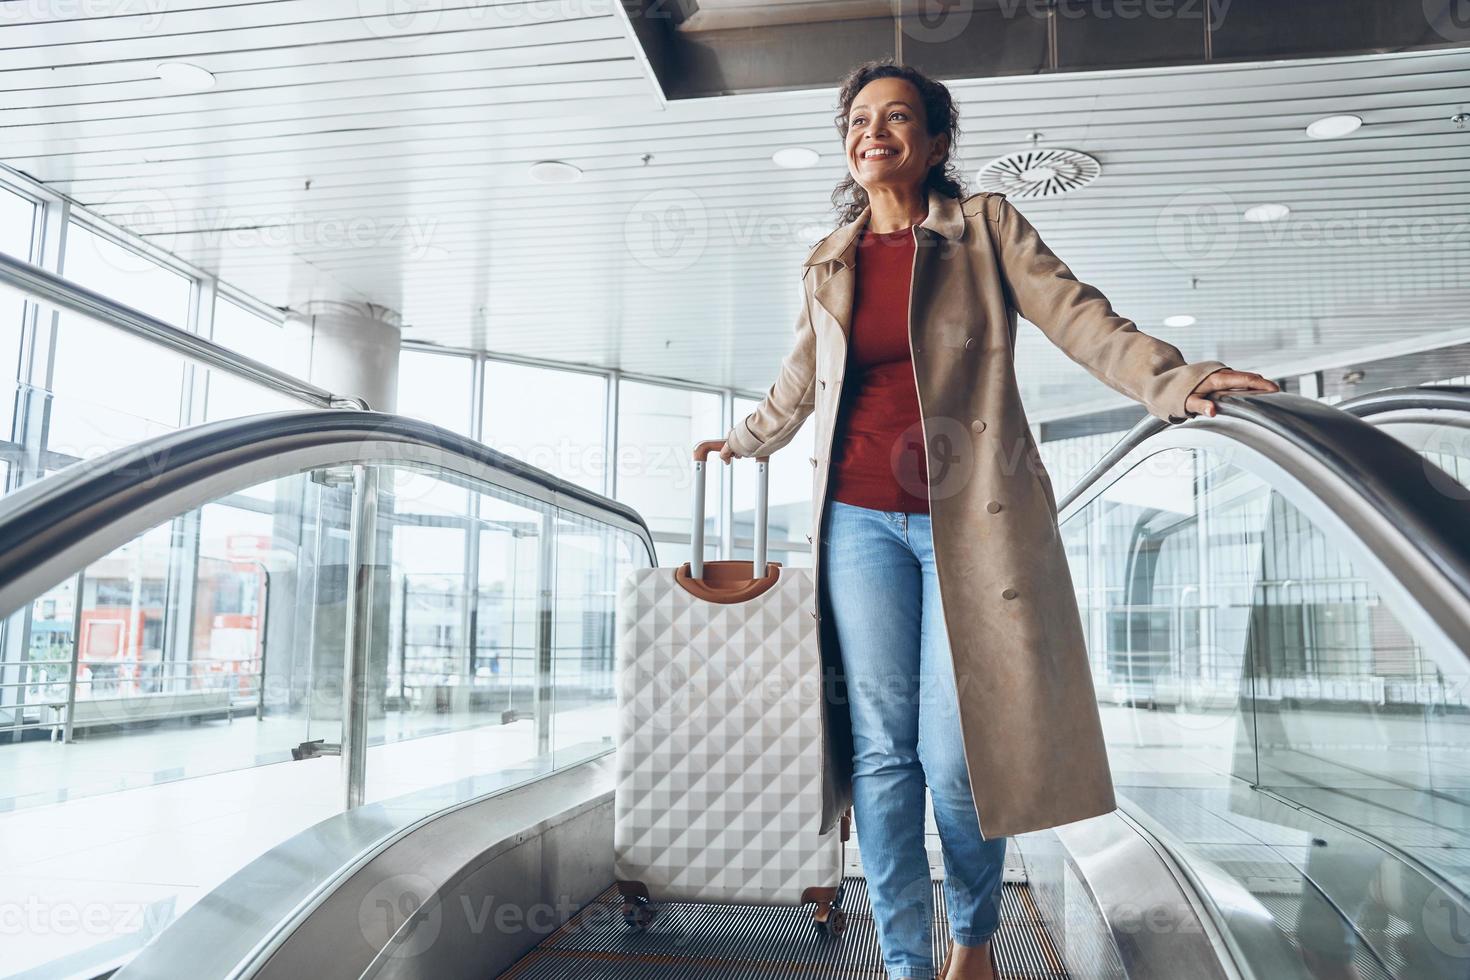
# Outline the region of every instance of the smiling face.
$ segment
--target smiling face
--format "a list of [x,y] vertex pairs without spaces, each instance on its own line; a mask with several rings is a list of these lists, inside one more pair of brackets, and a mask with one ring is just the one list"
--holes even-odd
[[845,143],[848,166],[853,179],[871,194],[877,188],[921,187],[930,168],[944,158],[947,136],[930,136],[926,127],[923,105],[917,88],[906,79],[887,77],[868,83],[857,94],[848,113],[848,130]]

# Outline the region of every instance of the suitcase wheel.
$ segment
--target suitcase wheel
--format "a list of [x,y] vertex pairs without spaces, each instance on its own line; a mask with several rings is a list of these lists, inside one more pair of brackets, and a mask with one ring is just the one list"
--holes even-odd
[[647,928],[658,916],[660,911],[658,907],[645,901],[638,902],[625,902],[622,906],[622,912],[625,923],[636,930],[641,931]]
[[814,912],[813,925],[819,933],[832,938],[840,937],[845,931],[846,925],[846,915],[844,910],[840,908],[830,908],[826,913],[825,917],[821,917],[821,911]]

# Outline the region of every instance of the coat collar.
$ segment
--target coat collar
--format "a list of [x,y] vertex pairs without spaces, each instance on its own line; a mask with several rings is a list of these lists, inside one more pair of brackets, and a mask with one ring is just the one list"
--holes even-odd
[[[847,267],[854,266],[855,241],[869,220],[871,208],[865,206],[855,219],[832,232],[815,247],[803,265],[812,266],[835,260]],[[956,240],[962,236],[965,222],[960,201],[942,194],[931,188],[928,192],[928,213],[918,227],[927,229],[949,240]]]

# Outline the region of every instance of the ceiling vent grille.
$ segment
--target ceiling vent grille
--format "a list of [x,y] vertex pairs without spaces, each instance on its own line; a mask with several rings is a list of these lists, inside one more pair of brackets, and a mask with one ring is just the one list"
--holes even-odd
[[982,168],[979,179],[982,190],[1002,193],[1018,199],[1053,197],[1072,192],[1084,187],[1099,177],[1102,169],[1098,160],[1088,154],[1068,149],[1026,149],[994,159]]

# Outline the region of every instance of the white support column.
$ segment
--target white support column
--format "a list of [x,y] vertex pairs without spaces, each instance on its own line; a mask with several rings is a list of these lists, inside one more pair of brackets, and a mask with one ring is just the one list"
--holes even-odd
[[1298,376],[1296,380],[1299,394],[1312,399],[1320,399],[1323,395],[1323,373],[1319,371]]
[[309,381],[335,393],[364,399],[374,411],[393,412],[396,406],[401,327],[399,314],[375,304],[328,301],[312,301],[288,319],[287,329],[307,329],[310,337]]
[[474,355],[472,359],[472,389],[470,431],[471,438],[480,442],[486,442],[485,433],[485,416],[486,378],[488,371],[487,359],[481,355]]
[[605,457],[605,465],[604,495],[617,500],[618,489],[617,472],[617,462],[619,447],[619,424],[621,371],[614,369],[606,372],[605,433],[604,437]]
[[[344,719],[341,734],[345,789],[349,805],[362,800],[362,725],[384,716],[383,685],[389,653],[389,605],[385,590],[389,587],[392,545],[391,525],[394,509],[392,473],[359,467],[352,496],[328,481],[321,498],[325,503],[321,523],[352,527],[351,545],[334,536],[323,541],[317,564],[318,576],[309,645],[298,643],[294,654],[310,673],[313,695],[312,720]],[[285,329],[304,332],[309,340],[308,380],[336,394],[364,400],[372,411],[393,412],[396,407],[401,331],[398,314],[373,304],[315,300],[296,309],[287,319]],[[379,600],[359,609],[340,588],[323,587],[323,583],[347,582],[350,590],[365,585],[365,578],[375,580]],[[340,688],[344,702],[336,705],[327,692]],[[341,687],[348,677],[357,678],[357,688]],[[350,516],[341,509],[349,501],[353,508]],[[369,493],[373,500],[357,499]]]

